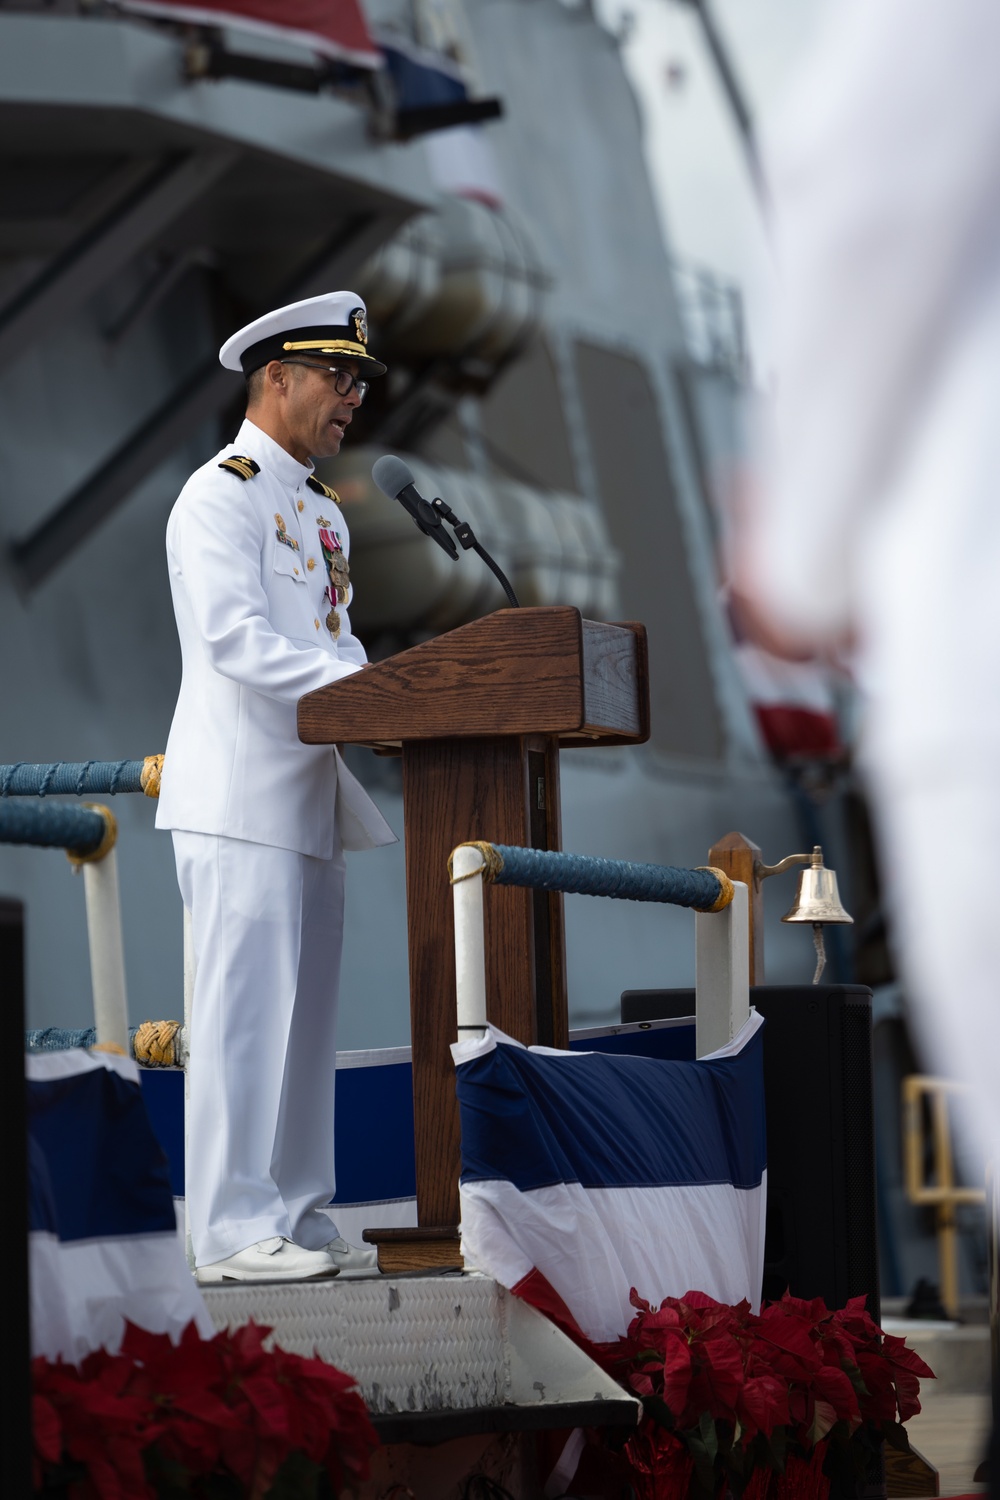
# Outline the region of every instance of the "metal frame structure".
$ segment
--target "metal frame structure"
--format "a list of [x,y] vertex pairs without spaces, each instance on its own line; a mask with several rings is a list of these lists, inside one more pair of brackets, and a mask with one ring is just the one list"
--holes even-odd
[[[967,1087],[946,1078],[915,1074],[902,1079],[904,1173],[907,1196],[913,1204],[931,1206],[935,1209],[942,1301],[950,1316],[958,1317],[958,1278],[956,1206],[963,1204],[980,1204],[986,1201],[986,1188],[956,1186],[948,1102],[948,1097],[968,1093]],[[931,1112],[931,1142],[934,1182],[928,1184],[924,1171],[927,1149],[922,1105],[925,1099],[929,1100]]]

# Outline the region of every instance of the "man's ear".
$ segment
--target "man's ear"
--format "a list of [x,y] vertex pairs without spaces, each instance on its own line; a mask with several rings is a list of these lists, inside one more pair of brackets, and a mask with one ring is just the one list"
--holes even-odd
[[287,387],[288,379],[286,369],[283,363],[278,360],[272,360],[265,366],[264,373],[266,386],[274,393],[283,392]]

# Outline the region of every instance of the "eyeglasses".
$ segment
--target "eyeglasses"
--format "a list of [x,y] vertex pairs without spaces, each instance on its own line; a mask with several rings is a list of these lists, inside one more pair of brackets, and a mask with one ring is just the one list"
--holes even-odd
[[348,369],[338,366],[328,366],[299,359],[285,359],[281,363],[298,365],[332,375],[334,389],[338,395],[345,397],[353,391],[357,392],[359,403],[364,400],[370,387],[369,382],[354,376]]

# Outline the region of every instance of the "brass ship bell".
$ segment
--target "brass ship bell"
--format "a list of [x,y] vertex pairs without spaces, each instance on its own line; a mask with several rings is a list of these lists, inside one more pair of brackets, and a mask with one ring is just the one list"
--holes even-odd
[[823,926],[830,924],[853,924],[853,919],[842,905],[839,894],[836,873],[824,865],[822,847],[816,844],[811,855],[799,854],[789,856],[772,866],[757,862],[754,871],[757,882],[799,864],[808,866],[801,873],[795,898],[789,910],[780,920],[787,923],[808,923],[812,925],[818,964],[812,982],[818,983],[826,962]]

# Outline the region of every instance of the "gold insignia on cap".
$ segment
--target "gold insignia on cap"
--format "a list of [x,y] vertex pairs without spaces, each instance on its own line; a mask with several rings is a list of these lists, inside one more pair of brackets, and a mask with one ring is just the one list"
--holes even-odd
[[355,335],[359,343],[366,346],[368,338],[368,332],[366,314],[363,308],[359,307],[352,310],[348,317],[354,326]]

